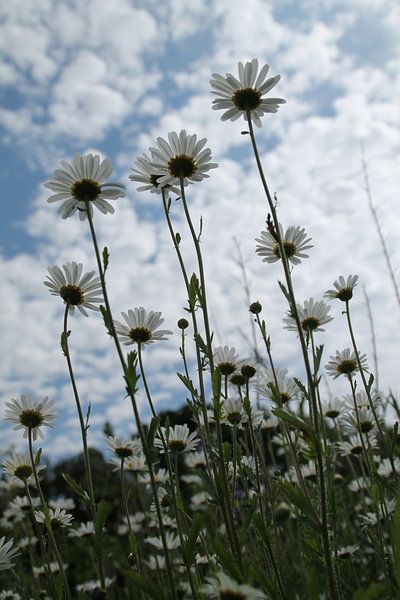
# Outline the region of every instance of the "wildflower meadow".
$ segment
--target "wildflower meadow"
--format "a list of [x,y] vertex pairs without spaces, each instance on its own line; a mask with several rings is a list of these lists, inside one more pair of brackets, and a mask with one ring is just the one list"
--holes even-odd
[[[228,129],[239,120],[259,177],[259,194],[265,204],[265,221],[258,224],[260,234],[254,241],[254,260],[261,262],[267,278],[274,278],[281,297],[282,330],[288,330],[301,377],[294,374],[275,352],[280,336],[271,335],[267,297],[250,297],[245,264],[241,263],[243,289],[248,292],[248,341],[242,347],[216,342],[204,248],[208,221],[193,219],[190,195],[220,168],[206,139],[188,123],[185,129],[163,133],[132,164],[128,181],[112,181],[112,161],[90,152],[66,157],[46,181],[47,211],[57,211],[65,229],[74,220],[91,239],[89,264],[83,264],[72,255],[59,264],[43,265],[44,291],[64,310],[53,352],[62,353],[74,402],[81,443],[76,458],[53,467],[42,443],[51,428],[56,428],[61,409],[58,399],[25,393],[7,400],[4,420],[25,449],[8,451],[2,462],[0,540],[0,599],[107,599],[338,600],[367,600],[400,598],[400,533],[398,421],[400,410],[394,394],[383,393],[377,385],[373,355],[360,345],[353,314],[354,298],[363,292],[359,274],[335,271],[308,297],[300,297],[295,289],[305,263],[317,249],[307,224],[281,221],[279,193],[259,150],[258,133],[271,120],[279,120],[286,100],[279,97],[280,75],[256,58],[233,66],[230,74],[210,73],[211,108]],[[131,185],[144,196],[156,196],[186,295],[174,332],[164,325],[167,316],[159,311],[157,292],[150,305],[142,306],[138,288],[132,296],[136,301],[119,314],[113,309],[114,294],[108,278],[114,267],[113,247],[117,239],[99,240],[98,223],[113,218]],[[92,335],[106,337],[114,349],[129,411],[129,437],[107,424],[103,428],[108,452],[99,452],[90,444],[90,426],[96,407],[85,403],[76,369],[81,349],[75,340],[84,319],[97,319]],[[160,410],[154,398],[148,348],[169,345],[172,334],[179,335],[179,370],[175,378],[186,404],[177,411]],[[341,321],[344,333],[341,346],[333,350],[324,348],[324,331]],[[176,228],[177,213],[184,219],[185,230]],[[392,268],[383,237],[381,251],[386,252],[388,269]],[[146,413],[138,402],[138,393],[145,397]],[[339,382],[346,392],[335,393]]]

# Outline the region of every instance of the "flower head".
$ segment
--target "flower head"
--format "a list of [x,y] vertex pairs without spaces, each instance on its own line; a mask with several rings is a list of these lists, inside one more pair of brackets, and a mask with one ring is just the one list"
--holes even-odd
[[54,404],[54,400],[49,400],[47,396],[41,401],[34,401],[31,396],[21,395],[20,400],[12,398],[11,402],[6,402],[7,407],[5,420],[15,424],[14,430],[24,429],[24,437],[28,438],[28,432],[32,431],[33,440],[36,440],[38,436],[44,440],[41,427],[46,426],[52,427],[50,422],[56,418],[56,414],[51,410]]
[[190,431],[186,423],[182,425],[175,425],[173,428],[169,426],[168,430],[164,427],[159,428],[161,431],[155,439],[154,445],[159,448],[161,453],[164,453],[164,448],[163,439],[165,440],[168,451],[175,453],[187,452],[197,450],[199,439],[196,432],[190,432]]
[[[71,522],[74,517],[71,514],[67,513],[65,509],[56,508],[56,509],[49,508],[49,515],[51,522],[52,528],[56,529],[61,528],[69,527],[73,524]],[[41,511],[35,511],[35,518],[36,522],[41,523],[45,523],[46,520],[45,513]]]
[[[2,465],[4,472],[19,482],[34,483],[32,462],[28,452],[22,453],[15,452],[4,460]],[[47,467],[45,465],[36,464],[36,471],[39,472]]]
[[161,187],[158,181],[159,175],[155,175],[155,168],[153,163],[145,152],[142,156],[137,158],[135,162],[136,168],[131,169],[133,173],[129,177],[130,180],[139,182],[143,184],[137,188],[137,191],[149,191],[153,193],[161,194],[163,188],[164,189],[179,195],[180,191],[177,187],[171,186],[167,186]]
[[235,426],[241,428],[243,423],[248,422],[248,417],[243,406],[243,403],[240,397],[235,398],[227,398],[223,400],[222,404],[221,421],[228,425]]
[[85,221],[87,210],[93,215],[92,203],[103,213],[114,213],[114,208],[108,201],[125,196],[125,185],[114,183],[102,183],[112,174],[112,163],[108,158],[100,162],[100,156],[89,154],[83,156],[76,152],[72,162],[61,161],[62,169],[57,169],[44,186],[55,193],[47,199],[48,203],[63,201],[58,210],[64,219],[68,218],[78,210],[80,219]]
[[168,133],[168,141],[160,137],[157,138],[157,148],[150,148],[153,160],[152,170],[160,187],[178,185],[182,179],[184,183],[191,182],[198,182],[209,176],[207,172],[211,169],[215,168],[219,165],[210,162],[211,158],[211,150],[204,147],[207,141],[206,138],[197,141],[197,134],[189,135],[182,129],[179,135],[175,132]]
[[68,536],[70,537],[80,538],[91,537],[95,535],[95,526],[92,520],[87,522],[82,523],[76,528],[70,529]]
[[275,401],[276,401],[276,395],[278,394],[283,405],[297,395],[298,389],[293,378],[288,377],[287,373],[288,373],[287,369],[275,369],[276,383],[272,370],[265,371],[257,382],[256,388],[262,397]]
[[150,311],[149,313],[142,307],[135,307],[132,311],[131,309],[126,313],[121,313],[127,325],[121,323],[115,320],[114,323],[117,333],[121,338],[124,344],[128,345],[136,343],[139,344],[146,344],[151,343],[156,340],[163,340],[167,339],[165,335],[173,334],[171,330],[157,330],[164,321],[161,317],[161,312]]
[[248,113],[256,126],[261,127],[261,117],[266,113],[276,113],[280,104],[287,102],[282,98],[262,98],[280,81],[280,74],[266,80],[270,65],[264,65],[258,74],[258,60],[254,59],[246,64],[239,62],[238,67],[238,79],[228,72],[225,76],[214,73],[210,82],[213,89],[212,94],[218,97],[212,101],[214,110],[227,109],[220,119],[235,121],[242,115],[248,121]]
[[357,285],[358,275],[349,275],[346,281],[342,275],[333,283],[334,289],[328,290],[324,293],[324,297],[331,299],[338,299],[344,302],[348,301],[352,298],[353,294],[353,288]]
[[215,366],[219,369],[222,375],[230,375],[234,373],[237,369],[240,364],[239,358],[234,347],[230,348],[227,346],[220,346],[215,349],[214,354],[214,362]]
[[140,453],[142,449],[140,444],[132,440],[124,440],[119,437],[108,436],[107,443],[111,450],[121,459],[131,458],[135,454]]
[[[329,314],[330,307],[323,301],[315,301],[311,298],[305,301],[303,307],[297,304],[297,310],[302,328],[307,334],[316,331],[325,331],[321,326],[334,319]],[[294,317],[290,314],[283,320],[286,323],[285,328],[293,331],[297,331],[297,326]]]
[[[339,377],[340,375],[349,376],[353,373],[359,370],[356,353],[348,348],[342,351],[336,351],[335,356],[331,356],[329,361],[325,366],[327,373],[335,379]],[[368,367],[366,361],[366,355],[364,354],[358,356],[362,369],[368,372]]]
[[[290,226],[284,234],[281,224],[279,228],[280,235],[287,259],[294,264],[301,264],[301,258],[308,258],[309,255],[303,252],[313,247],[310,243],[311,238],[308,238],[304,228]],[[261,231],[260,238],[256,238],[257,245],[256,249],[256,253],[263,257],[263,262],[273,263],[281,259],[278,241],[268,229],[267,231]]]
[[206,595],[208,597],[224,599],[247,600],[262,600],[266,598],[265,594],[261,591],[255,588],[245,584],[240,584],[227,575],[222,570],[207,579],[208,583],[203,586],[202,590]]
[[51,294],[55,296],[60,296],[69,307],[69,312],[73,314],[76,306],[84,316],[88,316],[85,308],[98,311],[100,309],[96,305],[103,301],[101,283],[99,278],[95,276],[95,271],[82,274],[83,268],[83,264],[74,262],[63,265],[64,274],[58,266],[48,267],[47,281],[42,282],[48,287]]
[[5,570],[11,569],[14,565],[13,561],[15,557],[19,554],[18,549],[12,548],[14,540],[13,539],[6,541],[6,537],[0,537],[0,571]]

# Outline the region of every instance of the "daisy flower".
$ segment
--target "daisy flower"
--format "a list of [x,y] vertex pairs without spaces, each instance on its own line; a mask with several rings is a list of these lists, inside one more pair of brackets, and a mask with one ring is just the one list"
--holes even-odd
[[227,376],[233,374],[237,369],[240,364],[239,357],[234,347],[230,348],[227,346],[220,346],[215,349],[214,354],[214,361],[215,367],[219,368],[221,374]]
[[[129,176],[130,181],[135,181],[144,184],[138,187],[136,191],[149,191],[153,193],[161,194],[162,188],[158,182],[159,177],[154,174],[155,169],[153,163],[145,152],[142,156],[137,158],[135,162],[136,168],[130,169],[134,173]],[[180,191],[177,187],[171,186],[164,186],[164,189],[179,195]]]
[[358,420],[354,409],[353,410],[344,415],[340,420],[340,424],[344,432],[348,434],[359,433],[364,433],[366,434],[377,428],[374,416],[370,408],[368,407],[364,407],[357,410],[358,416]]
[[93,216],[92,204],[103,213],[114,213],[114,208],[108,201],[125,196],[125,186],[117,183],[103,183],[112,174],[112,163],[108,158],[100,162],[100,156],[89,154],[83,156],[77,152],[71,162],[61,161],[62,169],[57,169],[44,186],[55,193],[47,199],[47,203],[62,202],[58,210],[64,220],[69,217],[78,210],[80,219],[85,221],[88,208]]
[[[172,532],[165,532],[166,543],[168,550],[172,550],[177,548],[181,545],[180,542],[179,537]],[[144,541],[153,546],[159,550],[163,550],[163,543],[161,537],[147,537]]]
[[161,312],[150,311],[149,313],[142,307],[135,307],[132,311],[131,309],[126,313],[121,313],[127,325],[121,323],[115,320],[114,323],[116,331],[126,346],[134,343],[141,344],[151,343],[156,340],[163,340],[167,339],[164,335],[169,335],[174,332],[167,330],[157,330],[164,321],[161,317]]
[[49,400],[47,396],[41,401],[34,401],[31,396],[21,395],[20,399],[12,399],[11,402],[6,402],[7,407],[5,420],[16,425],[12,428],[15,430],[24,429],[24,438],[28,438],[28,432],[31,430],[34,442],[38,437],[45,439],[40,428],[46,426],[52,427],[51,421],[55,419],[57,415],[51,410],[54,404],[54,400]]
[[240,397],[236,398],[228,398],[224,399],[222,403],[221,422],[222,422],[228,425],[237,426],[241,429],[242,423],[248,422],[248,417],[243,407],[242,401]]
[[353,294],[353,288],[357,285],[358,275],[349,275],[346,281],[342,275],[333,283],[334,289],[327,290],[324,294],[324,297],[331,299],[338,299],[344,302],[348,301],[352,298]]
[[168,133],[168,141],[160,137],[157,138],[157,148],[149,148],[152,153],[154,174],[160,187],[178,185],[182,179],[184,183],[191,182],[198,182],[209,176],[207,173],[210,169],[217,168],[218,165],[210,162],[211,158],[211,150],[204,147],[207,141],[206,138],[197,141],[197,134],[189,135],[182,129],[179,135],[175,132]]
[[162,435],[158,434],[154,442],[155,446],[159,448],[161,453],[164,453],[164,448],[162,438],[167,441],[166,442],[168,450],[173,453],[177,453],[193,451],[197,450],[198,445],[200,440],[199,439],[196,432],[190,432],[190,431],[186,423],[182,425],[175,425],[173,428],[169,426],[168,430],[164,427],[160,428]]
[[348,545],[343,547],[339,547],[337,550],[337,554],[340,559],[346,559],[352,556],[359,549],[359,545]]
[[13,561],[19,553],[18,549],[12,547],[14,542],[13,538],[7,541],[5,537],[0,537],[0,571],[5,570],[11,569],[14,565]]
[[328,418],[333,420],[342,415],[347,410],[344,401],[339,398],[332,398],[327,403],[322,406],[323,415]]
[[98,311],[99,307],[95,305],[103,301],[103,297],[100,279],[95,275],[95,271],[93,271],[82,274],[83,268],[83,264],[73,262],[63,265],[64,274],[58,266],[48,267],[47,281],[42,282],[48,287],[51,294],[62,298],[65,304],[68,304],[70,314],[74,313],[76,307],[84,316],[88,316],[85,308]]
[[288,369],[275,369],[275,373],[277,382],[277,390],[276,388],[275,379],[271,370],[265,371],[263,375],[262,372],[255,386],[256,389],[262,397],[275,401],[276,401],[276,393],[279,394],[281,402],[284,404],[297,396],[298,389],[293,378],[287,377]]
[[264,600],[266,597],[264,593],[257,589],[248,585],[238,583],[222,571],[220,571],[212,577],[207,578],[208,583],[202,586],[202,590],[207,596],[215,599],[222,598],[234,598],[238,600]]
[[[305,301],[303,307],[297,303],[297,310],[302,328],[307,334],[316,331],[325,331],[321,326],[329,322],[334,319],[329,314],[330,307],[323,301],[315,301],[311,298]],[[296,322],[292,315],[289,312],[287,317],[283,319],[286,324],[285,328],[292,331],[297,331],[297,327]]]
[[131,440],[124,440],[119,437],[108,436],[107,440],[107,444],[112,451],[121,459],[129,458],[136,454],[140,453],[142,449],[140,444],[138,442]]
[[[34,482],[32,463],[28,452],[22,453],[14,452],[11,456],[7,457],[2,463],[3,471],[14,479],[31,484]],[[46,468],[45,465],[36,464],[36,471],[38,472]],[[36,461],[37,453],[35,456],[35,463]]]
[[77,528],[70,529],[68,536],[72,538],[72,537],[79,538],[87,537],[91,537],[95,535],[95,527],[93,521],[89,521],[85,523],[81,523]]
[[5,590],[1,592],[0,593],[0,600],[22,600],[20,594],[11,590]]
[[214,73],[209,83],[213,89],[211,93],[217,96],[212,102],[214,110],[226,110],[221,118],[222,121],[229,120],[234,121],[243,116],[247,122],[249,114],[256,126],[261,127],[261,117],[266,113],[276,113],[280,104],[287,102],[282,98],[262,98],[280,81],[280,74],[266,80],[270,65],[264,65],[258,74],[258,60],[254,59],[250,62],[238,63],[238,79],[228,72],[225,76]]
[[[311,238],[308,238],[304,228],[291,226],[284,233],[281,225],[279,223],[279,230],[286,257],[291,263],[296,265],[301,263],[301,258],[308,258],[309,255],[303,252],[313,247],[310,243]],[[256,253],[263,257],[263,262],[273,263],[281,259],[279,245],[276,238],[269,230],[261,232],[260,237],[255,240],[258,244],[256,247]]]
[[[63,509],[57,508],[55,510],[49,507],[49,514],[51,522],[52,528],[56,529],[61,528],[69,527],[73,524],[71,522],[74,517]],[[44,512],[40,511],[35,511],[35,518],[36,522],[45,524],[45,516]]]
[[[341,352],[337,350],[335,356],[330,356],[330,361],[325,366],[327,373],[335,379],[339,377],[340,375],[349,376],[353,373],[359,370],[356,354],[348,348]],[[366,355],[363,354],[358,357],[363,370],[368,371],[368,367],[366,361]]]

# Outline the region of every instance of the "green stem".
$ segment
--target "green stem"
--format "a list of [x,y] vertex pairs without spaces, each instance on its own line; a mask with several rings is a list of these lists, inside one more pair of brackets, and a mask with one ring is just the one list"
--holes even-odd
[[151,482],[151,487],[154,498],[157,516],[159,524],[169,584],[173,599],[176,600],[177,597],[169,553],[166,541],[165,531],[157,491],[157,487],[151,458],[147,443],[146,437],[140,417],[135,395],[135,391],[130,384],[125,360],[119,340],[116,332],[107,291],[105,277],[93,222],[91,212],[88,206],[86,211],[97,263],[100,280],[111,333],[121,365],[127,385],[127,390],[130,397],[137,428],[146,460]]
[[301,346],[310,394],[310,398],[314,419],[316,461],[317,465],[320,496],[322,535],[323,547],[326,571],[328,582],[329,594],[332,600],[336,600],[339,596],[337,582],[332,560],[332,555],[329,537],[326,486],[318,416],[316,392],[302,327],[299,316],[287,258],[279,229],[279,223],[275,206],[266,181],[257,146],[251,119],[251,110],[247,108],[246,113],[251,141],[255,158],[272,217],[277,241],[285,275],[290,309],[296,324]]

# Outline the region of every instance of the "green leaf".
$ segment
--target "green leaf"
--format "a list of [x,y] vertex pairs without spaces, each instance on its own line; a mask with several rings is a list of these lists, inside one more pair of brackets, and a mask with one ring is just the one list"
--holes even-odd
[[148,448],[153,448],[154,444],[154,440],[160,421],[160,417],[158,416],[152,418],[148,432],[147,437],[147,442]]
[[302,392],[305,398],[309,399],[309,396],[308,391],[300,380],[294,377],[293,379],[296,384]]
[[314,371],[315,369],[315,374],[317,374],[319,370],[323,352],[324,346],[322,345],[318,346],[317,345],[316,351],[315,360]]
[[91,503],[89,496],[85,489],[74,479],[69,475],[66,473],[62,473],[62,477],[71,488],[77,493],[80,498],[82,502],[88,505]]
[[137,351],[130,351],[127,356],[127,366],[125,370],[125,380],[127,384],[127,390],[128,394],[135,394],[138,390],[137,383],[141,376],[137,372]]
[[368,390],[368,394],[371,390],[372,386],[374,382],[374,375],[371,373],[369,377],[367,386]]
[[385,585],[381,583],[373,583],[366,589],[360,589],[356,591],[353,597],[353,600],[382,600],[387,597],[387,589]]
[[399,427],[399,423],[400,422],[396,421],[393,427],[393,432],[392,436],[390,452],[390,456],[393,458],[395,448],[397,441],[398,431]]
[[150,598],[156,600],[166,600],[167,597],[164,590],[154,582],[158,581],[154,578],[145,577],[141,576],[138,572],[130,571],[125,571],[124,573],[130,580],[134,582],[136,586]]
[[208,348],[201,335],[197,333],[194,336],[195,341],[200,350],[205,356],[209,358]]
[[394,512],[393,521],[393,538],[394,550],[395,574],[398,585],[400,588],[400,492],[397,496],[396,507]]
[[70,336],[71,332],[69,329],[66,334],[65,334],[64,330],[61,334],[61,338],[60,343],[63,354],[66,356],[68,355],[68,347],[67,338]]
[[241,581],[241,576],[240,572],[237,567],[234,560],[231,549],[227,546],[225,538],[221,543],[218,539],[212,545],[215,552],[223,568],[229,576],[239,582]]
[[214,403],[217,403],[219,406],[219,403],[221,395],[221,373],[219,369],[216,369],[213,374],[212,381],[212,386]]
[[193,273],[190,280],[188,293],[189,297],[189,306],[192,310],[195,307],[199,285],[198,281],[197,276]]
[[188,537],[183,550],[186,561],[190,564],[194,563],[193,562],[196,548],[196,544],[201,527],[202,521],[200,514],[196,513],[194,516]]
[[177,232],[175,235],[175,237],[176,245],[179,246],[181,239],[181,235]]
[[113,325],[111,319],[107,310],[105,306],[101,305],[100,306],[100,310],[102,314],[104,323],[108,333],[112,338],[113,336]]
[[184,375],[178,372],[177,373],[178,377],[189,391],[190,391],[193,396],[197,397],[197,391],[194,386],[192,380],[190,380]]
[[101,500],[97,506],[95,522],[95,529],[94,544],[96,552],[100,559],[103,555],[103,529],[105,524],[107,513],[107,504],[105,500]]
[[293,413],[287,411],[287,410],[277,407],[272,410],[273,414],[286,423],[294,429],[300,430],[308,434],[309,436],[314,437],[314,434],[312,429],[308,423]]
[[103,261],[104,274],[106,272],[109,262],[109,257],[110,255],[107,247],[104,247],[102,255]]

